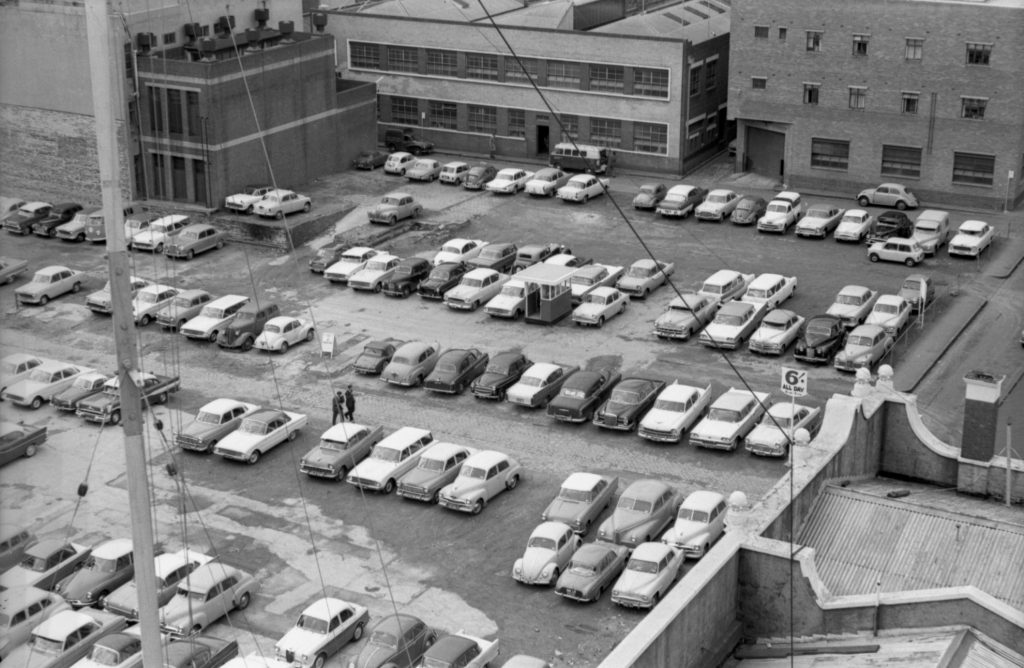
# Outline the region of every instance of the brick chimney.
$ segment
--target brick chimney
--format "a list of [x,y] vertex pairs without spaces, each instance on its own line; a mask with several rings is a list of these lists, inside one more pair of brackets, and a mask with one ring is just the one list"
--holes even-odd
[[1006,376],[993,374],[982,371],[970,371],[964,378],[966,389],[958,483],[958,491],[983,495],[987,494],[987,470],[989,462],[995,454],[996,432],[998,425],[998,411],[1001,398],[1001,388]]

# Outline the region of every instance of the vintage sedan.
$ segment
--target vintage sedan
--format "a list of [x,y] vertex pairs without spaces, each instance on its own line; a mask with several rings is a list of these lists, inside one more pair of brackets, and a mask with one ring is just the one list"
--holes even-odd
[[657,204],[656,210],[658,214],[664,217],[677,217],[684,218],[690,215],[705,198],[707,191],[700,187],[684,184],[680,184],[671,187],[667,192],[665,197]]
[[0,575],[0,587],[7,590],[23,587],[35,587],[46,590],[52,590],[57,584],[77,571],[90,556],[92,548],[58,539],[44,539],[26,548],[21,562]]
[[698,293],[718,300],[723,304],[733,299],[738,299],[746,290],[755,277],[753,273],[745,274],[735,270],[722,269],[715,272],[703,281]]
[[88,655],[93,645],[102,638],[125,629],[126,622],[123,618],[96,610],[61,610],[33,628],[28,643],[16,648],[5,660],[9,665],[21,668],[67,668]]
[[856,197],[859,206],[866,207],[870,205],[881,206],[890,206],[902,210],[909,208],[916,208],[919,204],[917,197],[905,185],[894,183],[883,183],[876,187],[863,190]]
[[75,215],[83,209],[83,205],[76,203],[60,203],[53,206],[47,216],[31,225],[31,230],[35,235],[52,238],[57,236],[57,228],[73,219]]
[[473,382],[470,388],[475,398],[503,400],[507,389],[516,383],[522,375],[533,364],[522,352],[508,351],[494,355],[490,360],[482,375],[478,376]]
[[655,335],[660,338],[687,340],[695,333],[700,330],[709,322],[713,320],[721,305],[720,300],[703,294],[688,292],[672,299],[667,310],[657,318],[654,325]]
[[776,308],[772,310],[765,316],[757,330],[752,334],[748,343],[748,348],[750,352],[768,355],[782,355],[797,339],[806,319],[787,309]]
[[745,449],[752,454],[775,457],[785,457],[789,451],[789,445],[797,429],[807,429],[812,439],[818,432],[821,425],[821,409],[788,402],[780,402],[772,405],[760,423],[745,438]]
[[730,388],[712,403],[706,416],[691,430],[689,441],[692,446],[733,451],[739,446],[743,439],[754,427],[771,403],[771,399],[768,393]]
[[758,220],[756,225],[758,232],[777,232],[784,234],[803,217],[805,206],[800,193],[792,191],[784,191],[777,194],[768,204],[765,214]]
[[734,301],[726,304],[718,311],[713,321],[704,328],[699,337],[700,343],[709,347],[736,350],[755,332],[767,310],[766,304],[754,304],[743,301]]
[[164,668],[219,668],[227,665],[238,656],[238,645],[236,640],[225,640],[209,636],[190,636],[187,642],[172,642],[167,642],[164,651]]
[[765,213],[767,209],[767,202],[764,198],[752,196],[746,196],[739,201],[731,214],[730,219],[733,224],[740,225],[754,225]]
[[137,293],[132,301],[132,313],[135,324],[139,326],[146,326],[155,319],[157,314],[166,306],[171,303],[180,292],[178,288],[157,284],[152,284],[142,289]]
[[160,326],[176,332],[189,320],[198,315],[204,306],[214,299],[213,295],[203,289],[191,289],[179,292],[171,302],[165,305],[155,313],[155,319]]
[[625,568],[613,587],[611,598],[613,603],[629,608],[648,609],[655,606],[676,581],[684,561],[683,552],[660,542],[648,542],[637,546],[630,556]]
[[184,449],[206,453],[211,451],[221,439],[238,429],[244,419],[262,409],[259,405],[228,398],[218,398],[203,405],[199,410],[194,420],[187,423],[175,435],[175,441],[178,446]]
[[795,234],[802,237],[823,239],[838,227],[845,211],[837,206],[826,204],[815,204],[810,207],[805,215],[796,225]]
[[597,407],[605,398],[608,393],[621,379],[621,374],[609,368],[590,370],[579,370],[570,375],[557,395],[551,400],[546,409],[547,415],[561,421],[577,423],[591,420]]
[[276,303],[264,301],[250,301],[237,310],[233,318],[219,332],[216,342],[219,347],[247,351],[253,347],[256,339],[270,320],[280,315],[280,307]]
[[471,267],[464,262],[446,262],[439,265],[434,266],[426,278],[418,286],[416,291],[419,296],[424,299],[439,300],[443,299],[445,293],[459,283],[463,275],[470,271]]
[[236,213],[252,214],[255,205],[269,193],[275,189],[271,186],[267,185],[246,185],[242,192],[225,197],[225,208]]
[[189,216],[182,214],[171,214],[152,221],[147,228],[133,235],[127,242],[129,248],[135,250],[161,253],[165,245],[173,242],[174,238],[180,234],[189,224]]
[[416,466],[421,456],[427,452],[436,442],[430,431],[412,427],[401,427],[374,445],[369,456],[354,467],[346,478],[346,482],[364,490],[376,491],[387,495],[395,490],[398,480]]
[[259,216],[279,219],[283,219],[286,215],[299,212],[309,212],[311,208],[311,199],[307,196],[296,193],[290,190],[276,189],[268,193],[254,205],[254,212]]
[[616,281],[616,287],[623,292],[632,297],[646,298],[652,291],[667,283],[668,277],[674,274],[674,263],[653,260],[649,258],[642,258],[632,263],[621,277]]
[[716,189],[709,192],[705,200],[695,209],[695,216],[697,220],[705,220],[717,222],[722,222],[729,217],[742,199],[741,195],[729,189]]
[[51,405],[59,410],[68,411],[75,411],[79,400],[89,397],[102,391],[104,384],[112,377],[104,373],[96,371],[86,371],[76,377],[71,385],[63,390],[54,394],[50,400]]
[[866,319],[865,324],[879,325],[896,339],[910,323],[911,307],[908,301],[900,295],[881,295]]
[[489,300],[484,306],[484,310],[489,316],[497,318],[518,319],[524,315],[526,310],[528,288],[532,294],[540,289],[536,284],[528,287],[526,282],[513,278],[503,284],[500,292]]
[[836,297],[834,302],[827,310],[827,314],[837,316],[841,318],[845,327],[849,329],[863,323],[873,307],[879,296],[878,291],[863,286],[853,285],[847,285],[840,290]]
[[50,360],[25,353],[11,353],[0,359],[0,392],[11,384],[28,377],[35,368]]
[[603,286],[613,286],[624,273],[624,267],[620,266],[588,262],[578,268],[570,278],[570,288],[573,303],[578,305],[583,302],[584,297],[593,290]]
[[[113,309],[112,304],[110,281],[108,280],[104,287],[88,295],[86,299],[86,305],[92,312],[103,314],[111,314]],[[147,286],[152,284],[152,281],[135,276],[130,276],[129,281],[130,295],[134,298],[138,291]]]
[[461,631],[451,635],[442,636],[424,653],[421,666],[435,668],[487,668],[497,657],[499,653],[499,639],[488,640],[481,637],[473,636]]
[[855,371],[860,368],[871,368],[890,352],[894,345],[894,338],[880,325],[859,325],[852,330],[847,337],[844,348],[837,353],[833,361],[833,368],[842,371]]
[[174,596],[160,611],[161,628],[175,638],[194,636],[234,609],[243,610],[247,608],[258,589],[258,583],[252,575],[218,561],[213,561],[197,568],[181,583]]
[[119,538],[105,541],[94,548],[82,567],[58,583],[54,590],[63,596],[70,605],[75,608],[96,604],[111,592],[132,579],[134,575],[134,553],[132,541],[126,538]]
[[33,225],[47,217],[54,205],[44,202],[30,202],[24,204],[16,211],[5,216],[3,220],[3,228],[10,233],[24,235],[29,234]]
[[607,286],[603,286],[594,289],[584,296],[581,303],[573,310],[572,317],[573,322],[579,326],[593,326],[600,327],[609,319],[624,312],[629,302],[628,296],[618,288]]
[[657,442],[678,443],[683,436],[705,413],[711,398],[711,385],[703,388],[681,384],[676,381],[663,389],[658,395],[651,409],[644,415],[639,424],[638,435],[645,439]]
[[407,180],[412,181],[424,181],[431,182],[437,180],[440,175],[442,167],[440,162],[434,159],[420,158],[415,161],[411,166],[407,168],[404,175]]
[[509,402],[531,408],[536,408],[546,405],[551,398],[557,395],[568,376],[576,371],[580,367],[548,363],[533,363],[522,375],[517,382],[507,390],[506,397]]
[[481,190],[496,176],[497,170],[494,166],[487,164],[479,164],[471,167],[462,185],[464,189],[471,190]]
[[363,350],[353,363],[354,370],[358,373],[366,375],[379,375],[393,357],[396,350],[406,342],[395,339],[387,339],[385,340],[372,340],[366,343]]
[[910,274],[904,280],[898,293],[910,304],[912,313],[918,313],[921,309],[930,306],[935,299],[937,294],[934,280],[930,276],[922,274]]
[[387,174],[393,174],[403,176],[409,167],[413,165],[416,159],[411,153],[404,151],[397,151],[389,154],[384,165],[384,172]]
[[339,480],[345,478],[350,470],[366,458],[376,444],[380,442],[383,436],[383,428],[379,426],[373,427],[351,422],[342,422],[332,426],[321,435],[319,444],[301,458],[299,466],[300,471],[311,476]]
[[569,248],[563,244],[555,242],[549,242],[538,244],[525,244],[520,246],[512,269],[513,273],[521,270],[538,263],[544,261],[551,256],[570,252]]
[[178,235],[168,242],[164,249],[164,254],[168,257],[190,260],[196,255],[211,250],[223,248],[227,236],[225,232],[205,223],[195,223],[186,227]]
[[496,194],[514,194],[525,189],[526,183],[533,178],[534,173],[520,168],[513,167],[501,169],[485,186],[486,190]]
[[262,455],[283,442],[295,440],[301,429],[305,427],[308,419],[306,415],[275,409],[263,409],[244,418],[239,428],[225,436],[213,449],[213,453],[228,459],[242,461],[252,464],[257,463]]
[[632,205],[634,209],[641,210],[654,210],[657,206],[665,197],[667,193],[667,187],[662,183],[648,183],[640,186],[639,190],[632,200]]
[[382,167],[386,163],[388,156],[386,152],[379,150],[366,150],[360,152],[352,162],[352,166],[357,169],[366,170],[373,170],[378,167]]
[[365,606],[330,597],[323,597],[314,601],[301,612],[294,625],[275,645],[275,655],[286,662],[289,667],[310,668],[323,668],[327,660],[347,644],[361,639],[370,616]]
[[446,442],[438,442],[422,453],[415,467],[403,475],[398,481],[397,494],[403,498],[430,503],[438,503],[441,489],[455,480],[464,461],[478,450],[468,447]]
[[18,287],[15,291],[15,297],[18,302],[24,304],[36,304],[45,306],[49,301],[69,292],[76,293],[81,289],[84,273],[61,265],[52,265],[37,271],[29,282]]
[[605,177],[598,177],[592,174],[578,174],[571,177],[556,193],[559,199],[569,202],[576,202],[587,203],[589,199],[603,195],[607,191],[610,180]]
[[439,505],[449,509],[478,515],[489,501],[502,492],[513,489],[518,485],[522,473],[520,464],[506,454],[491,450],[483,450],[470,455],[463,463],[458,475],[453,482],[442,488],[439,494]]
[[396,265],[390,278],[382,284],[382,292],[388,296],[404,298],[416,291],[420,283],[428,277],[431,271],[431,266],[429,261],[423,258],[413,257],[403,259]]
[[720,493],[702,490],[693,492],[684,500],[679,509],[673,526],[662,536],[662,542],[679,550],[688,558],[700,559],[721,536],[725,528],[727,509],[725,497]]
[[465,262],[479,255],[482,250],[489,242],[478,240],[458,238],[453,238],[443,244],[432,260],[432,264],[436,267],[442,264],[452,262]]
[[634,547],[639,544],[657,538],[675,515],[681,501],[678,492],[669,485],[661,481],[652,479],[641,479],[631,484],[623,491],[611,516],[602,523],[598,530],[598,540]]
[[449,349],[440,355],[434,368],[422,383],[425,389],[437,392],[452,394],[459,394],[474,380],[484,372],[489,361],[489,354],[476,348],[467,349]]
[[41,445],[46,441],[47,426],[39,427],[26,425],[22,423],[15,423],[0,421],[0,466],[23,457],[31,457],[35,455]]
[[610,476],[584,472],[574,472],[563,481],[558,494],[548,505],[541,516],[543,521],[559,521],[571,527],[578,534],[585,535],[596,520],[609,507],[618,487],[618,478]]
[[311,272],[323,274],[326,269],[340,260],[344,252],[350,248],[348,244],[340,243],[320,248],[316,252],[307,262]]
[[550,197],[554,196],[559,189],[567,183],[571,175],[555,167],[546,167],[537,171],[529,181],[525,184],[525,192],[530,195],[539,196]]
[[394,225],[398,222],[407,218],[417,218],[423,211],[422,205],[418,203],[412,195],[404,192],[393,192],[383,196],[381,200],[367,212],[368,218],[371,223],[378,223]]
[[799,333],[794,350],[795,359],[812,363],[824,363],[829,362],[842,346],[845,340],[846,330],[843,320],[838,316],[827,314],[821,314],[809,318]]
[[515,243],[493,243],[484,247],[480,254],[476,257],[469,260],[468,264],[478,268],[488,268],[503,273],[507,273],[511,270],[516,258],[518,249]]
[[24,273],[28,265],[27,261],[23,260],[6,257],[0,257],[0,286],[11,282],[17,277]]
[[629,553],[629,547],[602,541],[582,545],[573,555],[565,572],[560,575],[555,584],[555,593],[566,598],[582,602],[596,601],[608,589],[623,570]]
[[[172,553],[166,553],[155,555],[154,566],[156,577],[156,594],[158,607],[162,607],[174,596],[179,584],[183,580],[199,567],[213,561],[213,557],[197,551],[186,548]],[[138,620],[139,593],[134,580],[130,580],[116,589],[99,602],[107,612],[120,615],[131,621]]]
[[352,275],[361,270],[371,258],[378,254],[377,250],[367,247],[357,246],[345,250],[337,261],[326,268],[323,273],[325,278],[332,282],[339,283],[346,283]]
[[572,556],[582,544],[581,537],[575,533],[571,527],[559,521],[545,521],[534,529],[528,540],[524,554],[513,563],[512,576],[515,580],[523,584],[548,586],[554,583],[565,568]]
[[861,209],[850,209],[844,213],[833,234],[834,240],[838,242],[853,242],[858,243],[866,240],[875,223],[875,217]]
[[254,347],[259,350],[283,353],[287,352],[290,346],[295,345],[304,341],[308,342],[314,340],[316,335],[314,327],[311,321],[290,316],[278,316],[267,321],[262,332],[255,340]]
[[388,383],[410,387],[420,385],[433,369],[437,362],[440,351],[439,344],[435,343],[430,344],[419,341],[413,341],[404,344],[397,349],[389,362],[380,373],[380,379]]
[[447,291],[444,295],[444,303],[449,309],[474,311],[482,305],[487,303],[500,292],[503,285],[509,281],[510,276],[498,272],[492,269],[477,268],[472,269],[463,276],[458,285]]
[[348,286],[354,290],[364,291],[379,292],[383,289],[384,284],[391,279],[401,261],[399,257],[386,252],[379,254],[368,260],[364,268],[356,272],[349,277]]
[[384,618],[373,628],[368,641],[355,659],[348,664],[349,668],[414,668],[426,650],[433,645],[437,638],[437,633],[417,617],[406,614],[395,614]]
[[798,281],[796,276],[787,276],[771,273],[762,273],[751,282],[740,299],[745,302],[755,304],[764,304],[769,309],[777,307],[794,295],[797,288]]
[[46,361],[34,368],[27,377],[12,383],[2,390],[0,397],[17,405],[37,410],[45,402],[49,402],[53,396],[61,392],[71,386],[79,375],[94,370],[63,362],[53,361]]
[[961,224],[956,234],[950,241],[948,245],[948,252],[950,256],[979,257],[982,252],[992,244],[994,236],[994,228],[987,223],[979,220],[968,220]]
[[613,387],[610,397],[594,412],[592,423],[602,428],[629,431],[635,428],[641,417],[653,404],[657,396],[666,385],[664,381],[638,377],[624,378]]
[[61,611],[72,609],[59,595],[34,587],[18,587],[0,592],[0,662],[15,649],[30,640],[32,629],[48,618]]

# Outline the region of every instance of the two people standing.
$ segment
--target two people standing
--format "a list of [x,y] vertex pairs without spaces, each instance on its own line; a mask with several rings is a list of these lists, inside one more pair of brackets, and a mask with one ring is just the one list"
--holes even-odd
[[335,395],[332,400],[332,425],[337,424],[340,418],[345,421],[350,421],[354,418],[355,401],[352,386],[350,383],[344,392],[337,390]]

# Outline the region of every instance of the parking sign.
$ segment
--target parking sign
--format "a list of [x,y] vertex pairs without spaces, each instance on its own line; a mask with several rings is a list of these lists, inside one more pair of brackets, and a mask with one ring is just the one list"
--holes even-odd
[[801,397],[807,395],[807,379],[808,375],[806,370],[783,367],[781,371],[781,390],[785,394],[792,397]]

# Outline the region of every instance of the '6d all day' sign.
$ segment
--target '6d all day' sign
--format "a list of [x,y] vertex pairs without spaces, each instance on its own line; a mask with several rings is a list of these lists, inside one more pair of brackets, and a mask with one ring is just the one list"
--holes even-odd
[[781,371],[781,389],[784,394],[793,397],[801,397],[807,395],[807,383],[808,375],[806,370],[783,367]]

